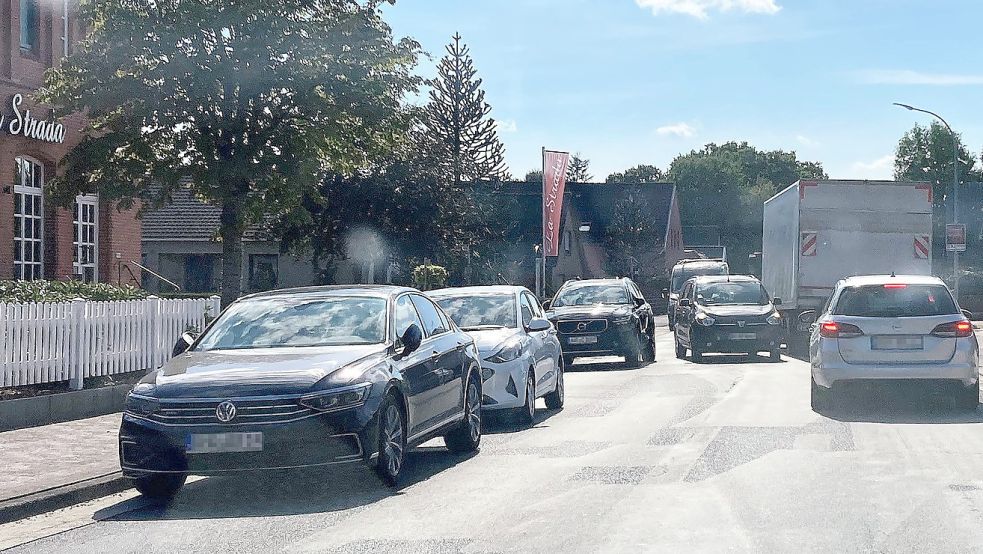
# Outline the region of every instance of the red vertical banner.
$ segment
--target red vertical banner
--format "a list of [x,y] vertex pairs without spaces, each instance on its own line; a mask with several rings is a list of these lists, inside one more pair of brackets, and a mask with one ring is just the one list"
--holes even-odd
[[569,159],[569,153],[544,150],[543,171],[543,242],[544,256],[558,256],[558,249],[559,229],[566,175]]

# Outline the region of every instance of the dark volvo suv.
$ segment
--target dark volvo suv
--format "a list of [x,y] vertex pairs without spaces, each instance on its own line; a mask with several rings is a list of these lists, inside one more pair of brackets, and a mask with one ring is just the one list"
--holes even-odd
[[702,276],[689,279],[682,288],[679,300],[678,316],[675,328],[675,348],[677,358],[684,358],[687,349],[691,351],[693,361],[700,361],[704,353],[708,352],[756,354],[761,351],[768,351],[773,361],[780,361],[780,349],[783,337],[781,316],[775,307],[782,303],[779,298],[772,299],[756,277],[732,275],[727,276]]
[[653,311],[634,282],[626,278],[567,281],[548,304],[548,317],[557,328],[565,364],[569,366],[574,358],[612,355],[624,357],[627,364],[633,366],[655,359],[654,326]]
[[145,496],[167,499],[177,493],[188,474],[211,474],[242,470],[293,468],[363,461],[370,463],[388,484],[397,484],[407,448],[441,434],[452,451],[476,451],[481,437],[481,384],[479,358],[473,340],[456,326],[431,300],[412,288],[357,286],[285,290],[244,297],[225,310],[200,338],[177,343],[175,358],[139,382],[127,397],[119,437],[120,462],[124,473]]

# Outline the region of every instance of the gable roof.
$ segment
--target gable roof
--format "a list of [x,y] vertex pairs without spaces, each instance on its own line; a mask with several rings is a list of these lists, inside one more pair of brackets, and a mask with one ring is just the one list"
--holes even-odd
[[[219,235],[221,207],[203,202],[194,197],[189,188],[179,188],[172,193],[170,201],[155,209],[148,208],[142,215],[142,241],[215,241]],[[259,234],[263,226],[255,225],[247,228],[242,239],[249,241],[261,240]]]

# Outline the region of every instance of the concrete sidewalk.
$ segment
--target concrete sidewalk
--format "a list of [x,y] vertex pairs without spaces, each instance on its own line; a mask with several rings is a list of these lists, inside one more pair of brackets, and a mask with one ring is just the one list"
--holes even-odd
[[78,489],[109,483],[120,486],[117,438],[121,414],[116,413],[91,418],[0,433],[0,510],[15,508],[21,503],[33,503],[59,495],[60,491],[72,491],[74,496],[85,492]]

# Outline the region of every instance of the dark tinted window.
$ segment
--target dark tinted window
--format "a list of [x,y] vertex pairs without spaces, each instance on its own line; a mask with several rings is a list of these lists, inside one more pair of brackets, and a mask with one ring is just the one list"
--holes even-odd
[[526,295],[521,295],[520,305],[522,320],[524,326],[528,326],[534,316],[533,310],[529,300]]
[[941,285],[900,285],[896,288],[888,288],[883,285],[846,288],[842,291],[833,309],[833,315],[878,317],[913,317],[958,314],[955,304],[947,288]]
[[528,292],[524,292],[523,295],[528,301],[532,309],[534,317],[542,318],[544,315],[541,305],[534,295]]
[[412,324],[416,324],[423,333],[424,326],[408,295],[404,295],[397,300],[395,308],[395,335],[397,339],[403,335],[408,327]]
[[423,322],[424,330],[427,336],[431,336],[443,333],[448,331],[446,322],[443,318],[434,304],[424,297],[417,295],[412,295],[412,300]]
[[768,297],[763,287],[758,282],[740,281],[726,282],[697,285],[697,302],[703,305],[763,305],[768,303]]

